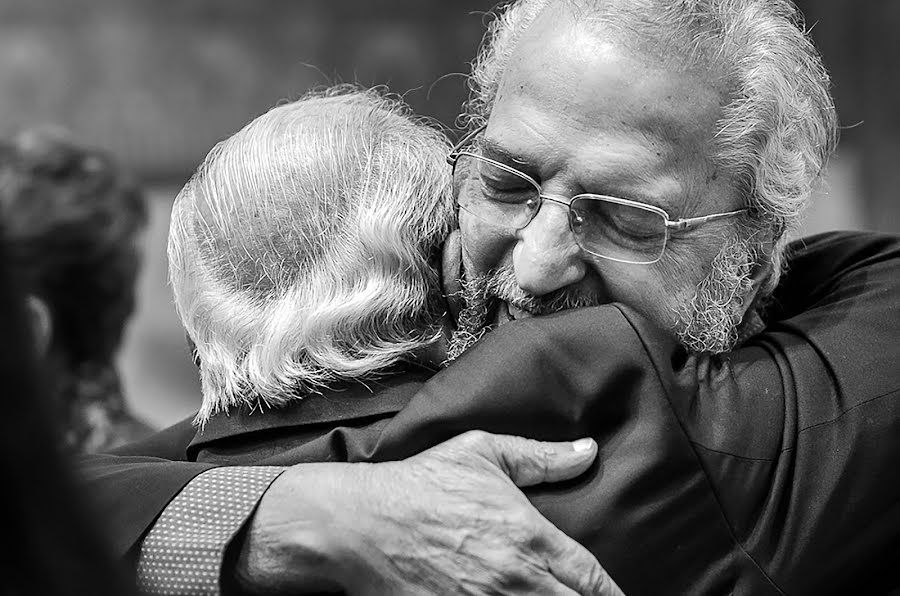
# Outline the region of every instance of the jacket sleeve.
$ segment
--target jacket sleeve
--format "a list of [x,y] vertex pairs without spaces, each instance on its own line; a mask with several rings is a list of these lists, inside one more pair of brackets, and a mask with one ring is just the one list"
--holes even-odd
[[208,471],[190,482],[166,507],[142,542],[137,569],[138,584],[142,595],[186,594],[217,596],[223,592],[222,575],[231,571],[225,564],[226,553],[230,544],[249,518],[268,487],[285,468],[256,466],[252,467],[223,467]]
[[119,448],[114,453],[83,456],[80,463],[81,474],[85,489],[98,510],[116,554],[123,556],[134,547],[166,506],[194,477],[215,466],[183,461],[186,447],[195,434],[189,420],[185,420],[142,441]]
[[767,330],[724,359],[691,357],[681,372],[682,383],[696,383],[696,390],[681,393],[691,397],[673,404],[688,431],[738,539],[779,586],[788,593],[851,593],[865,588],[880,592],[888,587],[896,561],[900,559],[900,477],[896,472],[900,454],[900,370],[897,343],[900,333],[900,239],[876,234],[832,233],[811,238],[793,246],[789,271],[773,297]]
[[179,462],[150,457],[106,455],[99,454],[83,457],[82,468],[87,491],[100,514],[115,554],[123,557],[136,545],[166,506],[194,477],[215,466],[191,462]]

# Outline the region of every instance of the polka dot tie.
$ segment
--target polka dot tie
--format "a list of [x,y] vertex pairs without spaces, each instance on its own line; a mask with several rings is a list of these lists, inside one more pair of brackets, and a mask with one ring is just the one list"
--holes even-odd
[[156,595],[220,595],[220,575],[225,550],[231,540],[244,524],[269,485],[285,469],[278,467],[222,467],[206,471],[190,482],[163,511],[143,542],[138,563],[138,582],[142,593]]

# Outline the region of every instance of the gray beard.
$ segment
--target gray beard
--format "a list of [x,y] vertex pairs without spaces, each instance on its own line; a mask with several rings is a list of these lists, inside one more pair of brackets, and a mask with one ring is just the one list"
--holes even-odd
[[676,308],[676,334],[680,342],[691,352],[721,353],[732,350],[739,337],[738,330],[746,310],[745,301],[753,289],[752,275],[755,263],[754,252],[748,242],[732,237],[712,260],[710,273],[698,284],[693,295],[688,300],[679,302]]
[[451,362],[475,344],[491,327],[489,318],[494,309],[502,302],[506,302],[538,316],[575,308],[602,304],[599,294],[578,292],[571,288],[562,288],[543,296],[535,296],[527,293],[519,288],[514,271],[509,265],[501,268],[473,278],[460,280],[461,289],[460,296],[463,307],[458,317],[456,330],[452,333],[448,344],[447,363]]
[[[713,260],[709,274],[698,283],[693,294],[686,299],[679,299],[675,307],[676,321],[674,332],[681,343],[690,351],[718,353],[732,350],[738,338],[738,330],[745,310],[744,302],[753,287],[752,276],[755,254],[747,241],[731,238]],[[539,316],[568,309],[601,304],[599,295],[579,293],[567,288],[539,297],[525,293],[517,285],[514,271],[509,266],[469,279],[461,280],[461,301],[464,305],[459,315],[456,329],[449,339],[446,364],[452,362],[475,344],[490,328],[489,316],[501,301],[505,301]]]
[[487,293],[487,276],[480,276],[472,280],[464,279],[460,280],[461,289],[459,298],[463,306],[457,318],[456,328],[451,334],[448,344],[445,365],[455,360],[471,347],[489,330],[488,319],[492,300]]

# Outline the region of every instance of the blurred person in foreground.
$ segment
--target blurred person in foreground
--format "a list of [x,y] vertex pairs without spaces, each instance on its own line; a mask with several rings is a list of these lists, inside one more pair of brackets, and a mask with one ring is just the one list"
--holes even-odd
[[3,340],[0,344],[0,379],[4,392],[3,415],[0,419],[0,473],[3,479],[2,503],[4,514],[3,534],[0,538],[0,593],[12,596],[124,596],[135,592],[99,535],[97,516],[88,515],[86,496],[77,492],[70,455],[61,449],[59,418],[55,413],[57,408],[48,395],[43,366],[38,359],[38,348],[19,281],[9,265],[10,246],[0,228],[0,315]]
[[28,312],[36,333],[36,341],[59,419],[67,449],[84,452],[103,451],[148,435],[152,430],[128,411],[115,360],[135,304],[135,289],[141,260],[140,239],[148,217],[144,198],[136,183],[125,176],[106,153],[79,145],[60,129],[45,127],[29,129],[0,144],[0,215],[8,230],[11,261],[23,280],[28,296]]
[[[386,399],[324,405],[309,392],[259,416],[265,398],[285,395],[262,386],[229,391],[228,379],[252,378],[267,362],[268,341],[256,341],[252,350],[223,352],[243,334],[200,345],[202,366],[239,355],[206,414],[242,401],[229,417],[214,415],[178,457],[214,462],[249,452],[251,463],[277,463],[287,455],[315,454],[324,459],[392,459],[468,428],[525,432],[541,438],[575,436],[586,431],[600,440],[600,465],[568,487],[528,492],[543,514],[590,548],[625,589],[637,593],[818,593],[829,590],[890,589],[895,583],[897,480],[892,472],[897,453],[897,239],[878,235],[829,234],[787,247],[786,231],[796,222],[834,141],[835,123],[826,74],[788,2],[627,3],[517,2],[498,19],[476,68],[472,135],[449,156],[455,167],[461,236],[445,244],[444,278],[464,287],[458,329],[473,336],[501,324],[428,382],[408,401],[365,416],[365,409]],[[289,511],[290,497],[320,498],[323,482],[294,483],[305,463],[280,475],[251,517],[238,562],[256,561],[259,576],[291,585],[291,554],[303,559],[304,537],[332,547],[352,560],[361,553],[345,542],[339,504],[310,511]],[[210,287],[230,289],[220,297],[290,289],[294,277],[275,260],[271,275],[242,277],[267,260],[249,259]],[[394,543],[380,535],[363,550],[401,570],[432,568],[429,548],[405,536]],[[416,489],[404,483],[402,492],[372,490],[372,497],[388,503],[389,519],[415,520]],[[294,187],[270,184],[251,216],[276,208],[268,196]],[[281,304],[250,298],[231,302],[254,313]],[[200,474],[165,510],[176,510],[207,474]],[[154,527],[143,546],[151,553],[166,530]],[[545,317],[530,316],[593,303],[603,305]],[[347,525],[369,528],[355,510]],[[305,527],[309,533],[278,532],[285,527]],[[260,190],[252,185],[248,200],[260,200]],[[428,513],[410,527],[427,526]],[[276,342],[283,354],[297,347]],[[281,337],[280,327],[259,327]],[[337,582],[357,576],[337,573]]]

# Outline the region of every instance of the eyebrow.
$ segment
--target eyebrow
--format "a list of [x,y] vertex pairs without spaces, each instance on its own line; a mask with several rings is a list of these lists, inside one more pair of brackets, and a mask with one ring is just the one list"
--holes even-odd
[[[535,166],[531,163],[524,160],[503,147],[496,142],[481,135],[476,141],[481,148],[485,156],[513,167],[536,179],[534,174]],[[614,189],[607,189],[607,192],[593,192],[589,190],[579,194],[593,194],[633,200],[660,208],[670,214],[674,205],[672,201],[668,199],[668,195],[654,196],[632,192],[624,192]],[[649,183],[650,181],[638,172],[629,172],[624,176],[640,183]]]
[[494,141],[481,137],[478,142],[481,146],[485,153],[485,156],[512,166],[523,167],[531,167],[530,163],[523,160],[507,150]]

